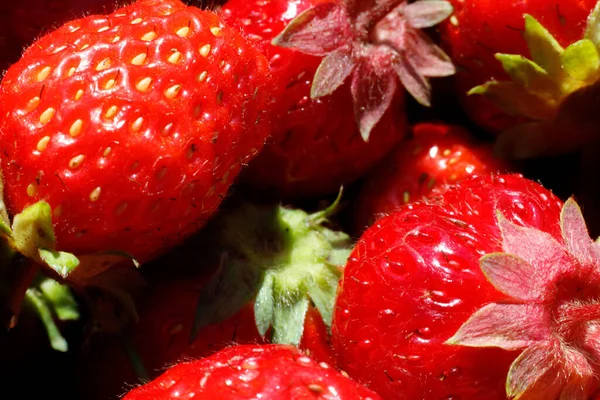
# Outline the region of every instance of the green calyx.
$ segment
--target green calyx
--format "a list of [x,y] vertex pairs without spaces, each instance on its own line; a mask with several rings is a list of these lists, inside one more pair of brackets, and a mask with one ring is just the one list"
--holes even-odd
[[327,228],[327,219],[336,208],[339,200],[328,209],[312,214],[296,209],[292,209],[281,206],[262,206],[246,203],[234,208],[231,213],[224,215],[218,223],[218,248],[222,255],[220,269],[201,294],[192,337],[203,326],[221,321],[236,313],[248,303],[254,300],[254,310],[257,328],[261,335],[271,332],[273,342],[299,345],[302,336],[306,312],[311,304],[319,311],[325,323],[330,327],[335,296],[343,265],[350,252],[352,244],[349,235]]
[[[56,250],[56,238],[54,232],[52,220],[52,209],[48,203],[41,201],[26,208],[20,213],[13,217],[12,229],[4,218],[0,223],[0,233],[4,238],[5,242],[13,251],[17,252],[41,265],[50,269],[64,279],[77,280],[95,275],[106,270],[113,265],[130,259],[137,266],[137,262],[130,255],[120,252],[105,252],[88,255],[76,256],[70,253]],[[82,274],[75,273],[79,267],[86,271]]]
[[69,288],[49,278],[42,278],[31,286],[26,292],[24,300],[25,305],[33,309],[45,327],[51,346],[54,350],[65,352],[68,350],[68,344],[66,340],[62,335],[55,321],[74,321],[79,319],[79,311],[77,303],[70,291]]
[[500,61],[506,73],[510,76],[511,80],[507,82],[491,81],[470,90],[468,94],[477,94],[484,95],[508,114],[526,117],[532,120],[545,120],[554,118],[563,100],[571,94],[598,81],[600,77],[600,57],[595,30],[589,27],[585,38],[578,41],[563,49],[550,32],[530,15],[525,15],[525,29],[524,36],[531,55],[531,60],[519,55],[503,54],[496,54],[496,58]]

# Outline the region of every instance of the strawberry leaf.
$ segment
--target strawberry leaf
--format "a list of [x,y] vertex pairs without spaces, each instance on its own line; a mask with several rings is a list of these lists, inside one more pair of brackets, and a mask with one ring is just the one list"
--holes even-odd
[[534,18],[530,15],[525,15],[525,31],[524,36],[528,46],[532,59],[553,77],[560,77],[563,73],[561,59],[562,48],[549,31]]
[[261,336],[265,336],[268,330],[273,323],[274,317],[274,309],[275,307],[273,295],[273,282],[274,278],[273,274],[267,272],[265,275],[259,291],[256,297],[254,309],[257,328]]
[[258,287],[266,289],[267,283],[260,284],[262,270],[248,267],[248,261],[235,255],[225,252],[221,255],[218,269],[204,287],[198,300],[194,322],[191,333],[190,342],[194,341],[200,329],[205,326],[223,321],[234,315],[247,304],[257,295],[256,291]]
[[538,300],[542,295],[545,288],[545,281],[538,275],[538,271],[531,266],[528,262],[514,255],[506,253],[494,253],[483,256],[480,260],[480,266],[484,274],[493,286],[501,292],[519,300],[528,301]]
[[559,89],[546,71],[537,64],[520,55],[500,54],[496,54],[495,58],[500,61],[504,70],[512,79],[515,83],[536,94],[549,96],[556,95]]
[[303,334],[305,317],[308,310],[309,302],[308,298],[304,297],[299,297],[296,299],[282,299],[281,297],[279,302],[275,304],[273,315],[273,332],[272,343],[299,345]]
[[316,72],[311,89],[311,98],[315,99],[320,97],[329,95],[339,88],[343,84],[347,77],[351,74],[354,67],[354,63],[352,59],[351,47],[344,46],[332,52],[325,57],[319,66]]
[[[556,347],[548,343],[539,343],[524,350],[512,364],[507,377],[506,388],[508,398],[519,398],[528,399],[527,395],[535,396],[531,398],[545,399],[558,398],[563,382],[562,375],[557,362]],[[536,396],[535,388],[540,390]]]
[[76,301],[68,287],[52,279],[46,279],[38,285],[40,291],[52,307],[54,313],[60,321],[69,321],[78,320],[80,316],[79,309]]
[[591,40],[594,45],[599,46],[600,44],[600,2],[598,2],[588,17],[586,30],[585,33],[585,38]]
[[14,240],[14,245],[20,253],[34,260],[40,260],[40,254],[38,254],[38,249],[54,250],[55,246],[55,237],[52,222],[52,211],[49,204],[45,202],[39,202],[26,208],[20,213],[14,216],[12,229]]
[[546,279],[570,267],[572,259],[564,250],[562,246],[549,234],[534,228],[525,227],[519,226],[511,222],[499,214],[498,217],[498,225],[501,231],[503,250],[507,253],[517,256],[524,260],[535,268],[538,266],[543,266],[546,275]]
[[222,264],[221,270],[201,292],[195,324],[196,329],[207,323],[216,323],[235,313],[253,300],[256,325],[260,334],[264,336],[271,330],[273,342],[298,345],[303,332],[305,315],[311,302],[323,313],[322,318],[330,324],[337,285],[341,274],[340,267],[346,261],[342,254],[348,255],[351,241],[347,235],[327,229],[327,216],[339,205],[339,199],[329,209],[312,214],[279,206],[268,206],[242,202],[216,220],[205,234],[215,238],[214,248],[229,255],[229,260]]
[[[361,135],[364,141],[368,141],[371,131],[391,104],[397,88],[397,82],[394,76],[385,74],[381,74],[377,66],[372,63],[374,59],[377,60],[379,56],[374,54],[371,58],[363,60],[354,71],[352,78],[351,90],[354,101],[354,105],[355,117],[358,122]],[[374,48],[372,51],[377,52],[386,51]]]
[[79,259],[73,255],[69,253],[43,249],[38,249],[39,257],[44,264],[48,266],[64,279],[70,276],[73,271],[79,266]]
[[494,103],[501,109],[507,113],[513,115],[521,115],[535,120],[552,118],[556,112],[554,106],[545,99],[534,94],[528,91],[522,86],[513,82],[504,82],[490,81],[479,86],[475,87],[468,92],[469,96],[475,94],[483,95]]
[[408,24],[416,29],[429,28],[435,26],[449,17],[454,11],[453,6],[448,1],[440,0],[420,0],[404,6],[404,11]]
[[349,17],[343,4],[335,2],[320,3],[301,13],[276,37],[272,41],[273,45],[295,49],[304,53],[319,56],[324,56],[328,53],[350,43],[348,39],[351,37],[351,28]]
[[538,341],[550,336],[542,306],[538,305],[510,304],[497,304],[493,303],[485,306],[473,314],[446,343],[448,344],[475,347],[497,347],[507,350],[518,350],[532,345]]
[[561,62],[564,67],[564,71],[569,75],[577,80],[591,83],[597,80],[599,76],[600,64],[600,56],[596,47],[590,40],[583,39],[574,43],[565,49],[561,56]]
[[600,261],[600,254],[597,249],[593,246],[593,242],[589,235],[585,221],[583,216],[581,210],[573,198],[569,198],[565,203],[561,211],[560,221],[563,238],[570,253],[577,258],[580,263],[584,265],[591,265]]
[[27,290],[25,297],[25,301],[33,307],[43,324],[49,339],[52,348],[57,351],[64,352],[68,352],[68,344],[66,340],[62,335],[55,322],[53,316],[51,309],[44,297],[39,291],[34,288],[31,288]]
[[405,52],[405,56],[411,60],[411,62],[423,77],[444,77],[453,75],[456,71],[455,67],[449,56],[426,35],[422,32],[417,30],[407,30],[404,38],[408,51]]

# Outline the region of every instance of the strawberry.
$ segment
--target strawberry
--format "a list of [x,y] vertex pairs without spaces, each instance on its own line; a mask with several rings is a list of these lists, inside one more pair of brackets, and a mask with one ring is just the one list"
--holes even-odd
[[449,186],[473,176],[506,170],[508,166],[492,156],[491,146],[474,140],[465,129],[459,126],[440,123],[419,123],[412,128],[412,135],[399,145],[397,149],[376,168],[366,176],[355,206],[356,211],[355,224],[360,231],[372,224],[374,219],[387,214],[405,204],[426,198],[441,192]]
[[[418,29],[435,24],[449,15],[451,9],[445,1],[423,2],[407,5],[403,1],[365,2],[314,0],[285,0],[263,1],[229,0],[221,11],[224,19],[240,28],[249,39],[253,40],[270,61],[273,74],[272,111],[276,124],[270,144],[244,174],[247,181],[254,187],[275,191],[287,196],[308,196],[334,192],[343,184],[354,181],[381,159],[407,133],[403,95],[397,88],[399,79],[420,102],[429,104],[430,89],[427,76],[446,76],[454,71],[452,64],[442,51]],[[390,33],[400,30],[402,35],[395,37]]]
[[[13,215],[13,233],[4,233],[23,254],[48,265],[63,278],[77,281],[99,273],[127,256],[143,263],[170,249],[199,228],[215,211],[242,167],[260,150],[269,131],[262,114],[267,102],[268,64],[265,58],[233,29],[226,27],[216,14],[186,6],[178,0],[141,0],[109,15],[88,17],[70,22],[36,41],[7,72],[0,87],[0,105],[4,116],[0,132],[5,199],[9,214]],[[78,259],[63,253],[74,253]]]
[[276,345],[247,345],[230,347],[204,359],[176,365],[155,380],[128,393],[123,400],[185,398],[238,399],[261,398],[295,400],[313,398],[323,398],[377,400],[379,396],[336,371],[324,363],[317,363],[292,346]]
[[451,19],[442,25],[442,34],[446,47],[459,68],[456,77],[456,88],[465,108],[475,122],[500,136],[497,145],[498,153],[517,158],[523,158],[561,153],[578,148],[596,137],[594,111],[590,108],[595,101],[596,85],[600,72],[598,65],[598,10],[590,14],[598,0],[531,0],[515,2],[499,2],[484,0],[466,2],[454,0],[455,12]]
[[596,330],[599,306],[600,252],[587,233],[580,209],[572,199],[564,204],[549,191],[519,175],[488,175],[464,181],[435,198],[407,205],[376,223],[359,240],[346,266],[336,302],[332,335],[340,366],[353,377],[389,399],[411,399],[474,398],[488,400],[513,399],[587,399],[598,387],[598,375]]

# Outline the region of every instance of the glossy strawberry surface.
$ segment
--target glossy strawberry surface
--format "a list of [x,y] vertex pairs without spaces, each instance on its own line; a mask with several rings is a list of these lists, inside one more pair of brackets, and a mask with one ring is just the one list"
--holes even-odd
[[175,397],[222,399],[238,399],[259,398],[296,400],[315,398],[328,398],[360,400],[377,400],[379,396],[326,365],[317,363],[292,346],[276,345],[264,345],[262,346],[238,346],[230,347],[210,357],[187,363],[183,363],[173,367],[154,381],[135,389],[125,396],[124,400],[147,399],[169,399]]
[[354,107],[349,83],[330,95],[312,100],[310,95],[313,78],[322,58],[271,44],[272,39],[280,33],[293,18],[309,8],[325,2],[321,0],[278,0],[266,2],[262,1],[229,0],[221,10],[221,14],[226,22],[239,28],[246,37],[253,41],[269,61],[274,77],[272,89],[274,124],[274,133],[270,143],[253,163],[245,174],[245,178],[252,186],[281,193],[288,196],[308,196],[336,192],[342,184],[354,181],[386,154],[406,134],[405,115],[399,97],[375,128],[367,143],[362,139],[354,115]]
[[491,144],[475,141],[465,129],[459,126],[440,123],[421,123],[412,127],[412,135],[400,144],[397,149],[366,176],[358,199],[355,205],[357,230],[361,231],[373,223],[376,218],[387,214],[407,203],[421,200],[439,193],[448,187],[473,176],[506,171],[509,165],[493,156]]
[[451,346],[445,343],[471,315],[484,304],[503,300],[507,297],[491,286],[479,267],[479,260],[484,254],[502,251],[500,234],[496,220],[498,210],[508,220],[517,224],[536,227],[560,240],[561,234],[558,219],[562,203],[550,192],[538,184],[516,175],[492,175],[465,181],[431,200],[406,205],[390,215],[377,221],[359,240],[345,269],[336,304],[333,328],[333,344],[338,355],[340,368],[387,399],[435,399],[450,398],[505,399],[505,384],[508,368],[518,353],[492,348],[476,348]]
[[243,165],[257,153],[267,136],[267,127],[262,121],[267,98],[263,88],[269,79],[266,59],[234,30],[225,26],[214,13],[187,6],[178,1],[142,0],[106,16],[93,16],[73,21],[43,37],[27,50],[19,62],[9,69],[2,82],[0,97],[3,116],[1,135],[5,196],[10,214],[15,214],[36,201],[45,200],[52,207],[58,246],[61,250],[82,254],[108,250],[122,250],[144,262],[165,251],[199,228],[216,209]]

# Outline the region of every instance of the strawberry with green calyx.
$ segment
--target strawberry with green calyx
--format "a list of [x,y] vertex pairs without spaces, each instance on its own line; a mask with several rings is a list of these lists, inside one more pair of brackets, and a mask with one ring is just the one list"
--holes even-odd
[[467,111],[476,123],[500,135],[496,147],[498,154],[515,158],[524,158],[552,155],[579,149],[586,143],[597,140],[594,106],[598,80],[600,76],[597,32],[600,7],[595,0],[563,1],[530,0],[522,2],[510,2],[496,3],[481,1],[464,4],[456,3],[456,12],[450,22],[443,25],[443,36],[453,58],[461,68],[456,77],[457,88]]
[[193,335],[203,326],[223,320],[253,301],[256,326],[263,337],[269,330],[273,342],[298,345],[302,337],[306,314],[312,302],[326,325],[330,327],[334,300],[341,271],[351,247],[351,239],[347,234],[327,228],[328,219],[338,206],[340,197],[325,210],[310,214],[298,209],[292,209],[281,206],[261,206],[248,203],[241,204],[221,216],[214,226],[218,249],[222,254],[222,262],[219,270],[203,290],[199,301]]
[[420,30],[434,26],[450,16],[454,10],[449,2],[440,0],[417,1],[413,3],[391,0],[380,2],[370,1],[348,1],[320,3],[297,16],[282,33],[273,40],[274,44],[324,58],[316,72],[310,95],[313,99],[333,94],[348,78],[354,102],[355,115],[363,140],[368,140],[372,129],[382,117],[390,105],[398,87],[398,80],[417,101],[424,105],[430,105],[431,89],[427,78],[453,75],[455,69],[448,56]]
[[236,31],[225,26],[216,14],[186,6],[178,0],[141,0],[105,16],[91,16],[70,22],[38,40],[4,76],[0,89],[0,104],[4,113],[0,138],[7,210],[13,218],[12,233],[4,229],[4,237],[24,255],[45,266],[63,279],[78,284],[118,264],[134,259],[144,263],[169,250],[201,227],[217,208],[244,164],[260,150],[268,133],[268,125],[263,121],[269,72],[267,60]]

